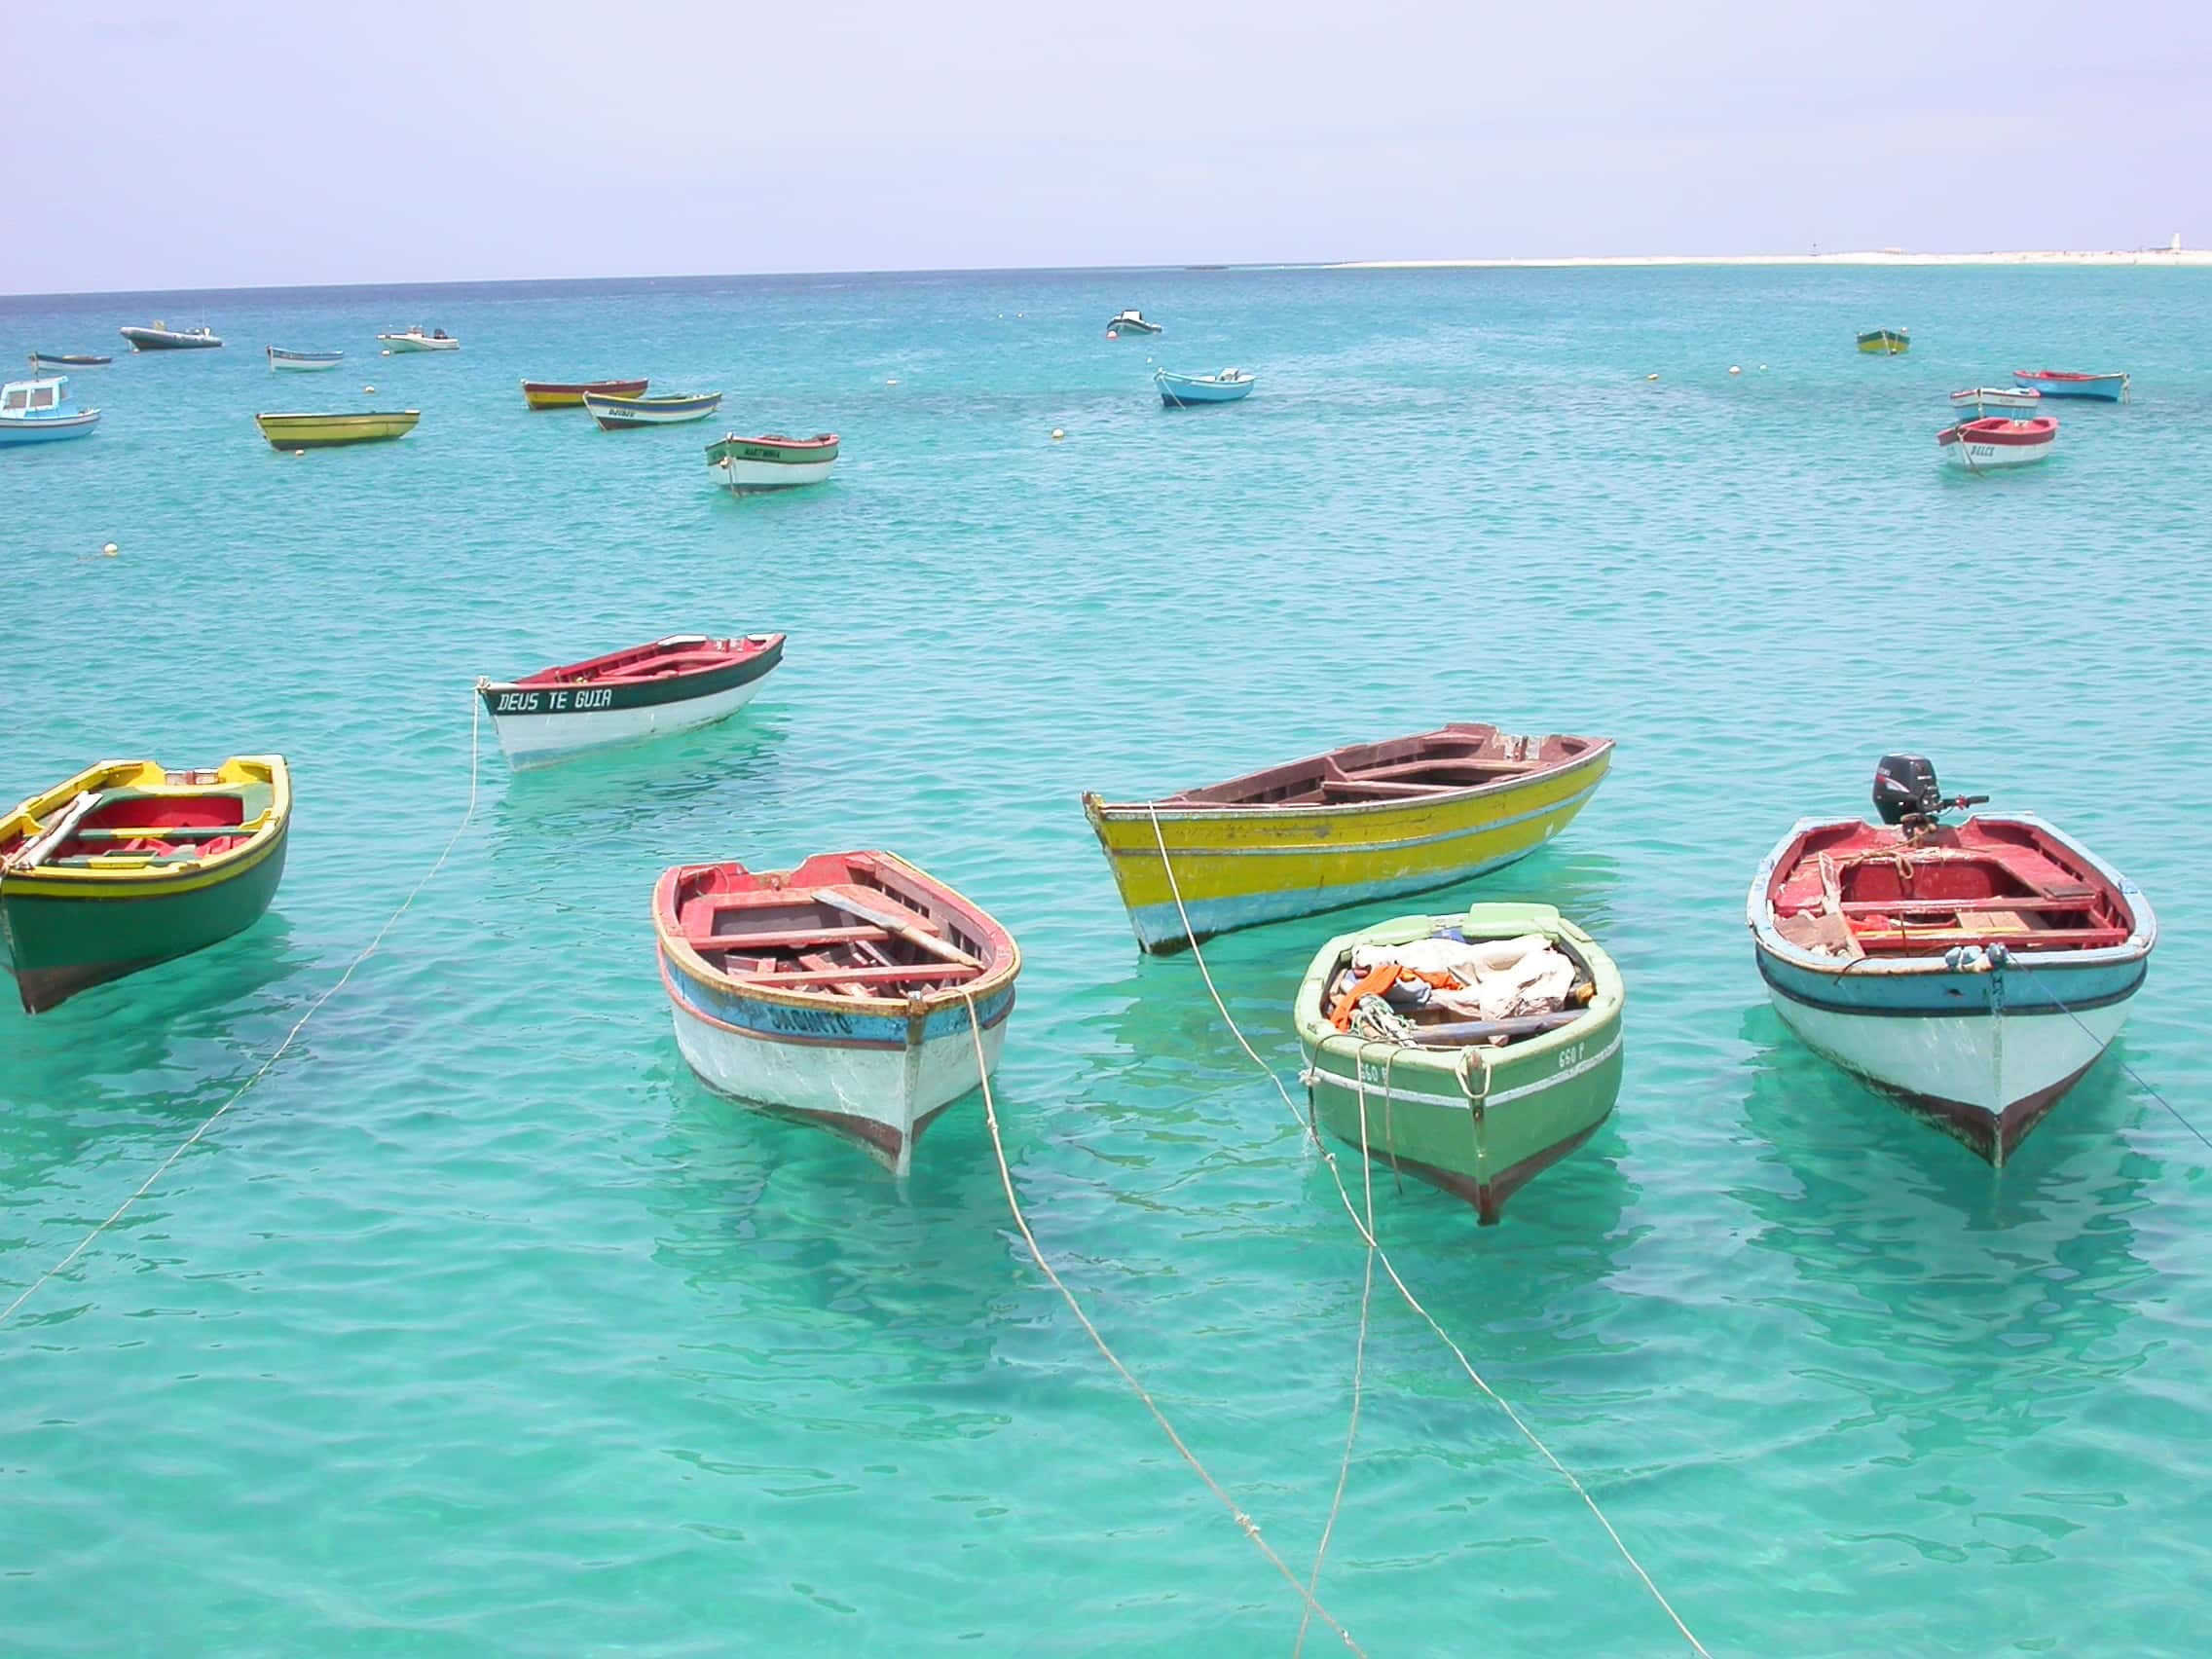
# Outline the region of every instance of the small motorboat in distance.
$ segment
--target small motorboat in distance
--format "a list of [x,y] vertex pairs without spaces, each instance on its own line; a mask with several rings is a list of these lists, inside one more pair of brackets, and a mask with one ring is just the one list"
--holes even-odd
[[1083,800],[1143,950],[1163,951],[1224,932],[1446,885],[1502,866],[1537,849],[1571,821],[1606,774],[1613,746],[1610,738],[1508,736],[1490,724],[1456,723],[1427,733],[1345,748],[1152,801],[1110,803],[1088,792]]
[[2046,459],[2053,453],[2059,423],[2052,417],[2040,416],[2024,421],[1991,417],[1962,422],[1937,433],[1937,442],[1945,460],[1974,472],[2033,463]]
[[1235,401],[1249,394],[1256,383],[1255,377],[1235,368],[1226,368],[1211,376],[1192,376],[1177,374],[1161,368],[1157,370],[1154,379],[1164,406],[1172,408]]
[[785,635],[772,633],[718,640],[702,635],[678,635],[572,664],[546,669],[510,683],[479,680],[476,688],[509,765],[520,769],[710,723],[733,714],[751,700],[782,658]]
[[1901,354],[1909,350],[1910,341],[1909,331],[1902,329],[1877,329],[1861,333],[1857,337],[1858,350],[1862,353],[1891,355]]
[[595,393],[635,398],[644,393],[649,383],[645,379],[630,380],[606,380],[589,383],[549,383],[525,380],[520,383],[528,407],[534,410],[579,407],[584,403],[587,394]]
[[1127,310],[1119,313],[1108,322],[1106,336],[1109,340],[1116,339],[1123,335],[1156,335],[1163,332],[1163,326],[1147,320],[1138,310]]
[[255,419],[264,437],[277,450],[334,447],[401,438],[414,429],[421,417],[418,410],[322,413],[258,413]]
[[99,408],[75,409],[71,404],[66,376],[53,376],[0,385],[0,446],[82,437],[88,435],[102,418]]
[[155,761],[100,762],[0,817],[0,959],[15,976],[25,1012],[36,1014],[79,992],[202,948],[247,928],[268,909],[283,869],[291,798],[288,771],[281,756],[235,756],[212,768],[169,772]]
[[674,867],[661,875],[652,899],[660,970],[682,1057],[705,1083],[723,1094],[804,1117],[857,1139],[901,1176],[908,1171],[914,1141],[944,1109],[975,1089],[1000,1058],[1020,967],[1019,949],[1006,928],[953,889],[888,852],[818,854],[790,870],[757,872],[736,863]]
[[1953,828],[1941,816],[1983,803],[1985,796],[1942,797],[1934,767],[1918,755],[1891,755],[1876,767],[1872,797],[1882,823],[1801,819],[1761,865],[1751,886],[1747,916],[1760,971],[1781,1017],[1814,1050],[1894,1094],[1998,1166],[2111,1044],[2144,979],[2157,934],[2153,912],[2136,886],[2040,818],[1975,816]]
[[1486,903],[1458,915],[1407,917],[1332,939],[1316,955],[1297,994],[1295,1013],[1312,1116],[1332,1134],[1393,1167],[1420,1176],[1474,1204],[1482,1224],[1495,1223],[1505,1199],[1526,1181],[1589,1139],[1613,1109],[1622,1074],[1623,979],[1593,938],[1546,904]]
[[33,351],[28,358],[32,374],[37,375],[49,369],[78,369],[108,366],[112,363],[112,357],[86,353],[50,353]]
[[714,482],[737,494],[773,491],[816,483],[827,479],[839,453],[839,436],[824,433],[809,439],[793,439],[776,433],[753,438],[730,434],[707,448],[708,466]]
[[343,362],[345,353],[341,351],[297,351],[269,346],[265,350],[271,371],[301,372],[320,372],[335,369]]
[[616,430],[646,426],[684,424],[705,419],[719,410],[723,394],[718,390],[713,392],[645,396],[611,395],[591,391],[584,394],[583,405],[603,430]]
[[139,352],[220,348],[224,342],[205,326],[188,330],[170,329],[165,322],[158,320],[149,326],[128,325],[120,328],[119,333]]
[[2018,386],[2035,387],[2046,396],[2083,398],[2118,402],[2126,396],[2130,382],[2128,374],[2120,372],[2094,374],[2042,370],[2036,371],[2014,370],[2011,377]]
[[404,331],[382,333],[375,337],[387,353],[445,351],[459,350],[461,343],[440,328],[425,332],[420,324]]
[[1972,418],[1980,418],[1991,410],[2014,410],[2035,411],[2041,406],[2042,394],[2033,388],[2013,387],[1974,387],[1949,393],[1950,403],[1962,412],[1971,408],[1975,412]]

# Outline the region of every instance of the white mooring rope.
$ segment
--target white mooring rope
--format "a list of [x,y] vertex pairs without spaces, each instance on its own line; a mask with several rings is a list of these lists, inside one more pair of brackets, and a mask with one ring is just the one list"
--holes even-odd
[[985,1117],[1010,1212],[1034,1261],[1112,1369],[1128,1384],[1175,1450],[1226,1510],[1254,1546],[1304,1601],[1307,1620],[1318,1617],[1357,1655],[1365,1652],[1342,1624],[1328,1612],[1261,1533],[1258,1527],[1198,1458],[1140,1382],[1120,1359],[1043,1253],[1034,1236],[1015,1193],[998,1124],[973,992],[962,989],[968,1010]]
[[1478,1373],[1460,1347],[1408,1287],[1368,1223],[1363,1222],[1341,1176],[1336,1156],[1321,1140],[1318,1130],[1296,1107],[1279,1078],[1249,1043],[1230,1014],[1216,986],[1194,935],[1158,817],[1156,804],[1146,803],[1163,868],[1193,956],[1212,1002],[1237,1043],[1272,1084],[1292,1117],[1314,1145],[1329,1171],[1343,1205],[1403,1300],[1435,1332],[1481,1393],[1500,1409],[1516,1428],[1578,1495],[1656,1603],[1700,1659],[1711,1657],[1623,1539],[1589,1492],[1511,1406]]
[[481,705],[472,692],[469,795],[463,817],[432,865],[333,984],[313,1001],[262,1064],[140,1183],[107,1217],[92,1228],[63,1258],[41,1273],[0,1312],[2,1326],[39,1290],[63,1272],[153,1188],[176,1161],[276,1064],[311,1018],[343,988],[362,963],[375,952],[390,929],[410,907],[421,891],[438,873],[473,817],[478,794],[478,729]]

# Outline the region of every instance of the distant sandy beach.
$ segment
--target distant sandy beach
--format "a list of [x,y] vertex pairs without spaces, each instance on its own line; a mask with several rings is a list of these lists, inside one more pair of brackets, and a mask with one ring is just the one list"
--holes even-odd
[[1347,261],[1331,264],[1330,269],[1364,270],[1651,267],[1685,266],[2131,266],[2212,267],[2212,249],[2160,248],[2115,251],[2009,251],[1936,253],[1890,249],[1813,254],[1686,255]]

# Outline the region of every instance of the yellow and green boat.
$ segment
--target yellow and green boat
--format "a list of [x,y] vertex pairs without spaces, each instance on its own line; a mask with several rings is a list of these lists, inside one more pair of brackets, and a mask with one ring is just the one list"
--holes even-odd
[[1892,355],[1904,353],[1910,350],[1910,331],[1902,329],[1877,329],[1861,333],[1857,337],[1858,350],[1862,353]]
[[419,410],[345,413],[263,413],[254,417],[263,434],[272,445],[279,450],[329,447],[400,438],[412,430],[421,419]]
[[[1317,1125],[1384,1163],[1430,1181],[1475,1205],[1481,1223],[1494,1224],[1506,1199],[1528,1180],[1588,1140],[1614,1108],[1622,1073],[1623,981],[1613,962],[1589,935],[1547,905],[1489,903],[1454,916],[1409,916],[1335,938],[1317,954],[1298,993],[1294,1018],[1306,1058],[1309,1106]],[[1441,1008],[1446,997],[1465,1007]]]
[[1606,737],[1508,736],[1492,724],[1456,723],[1430,732],[1343,749],[1156,800],[1113,803],[1088,793],[1083,799],[1143,949],[1161,952],[1224,932],[1443,886],[1495,869],[1536,850],[1570,822],[1606,775],[1613,745]]
[[102,762],[21,803],[0,820],[0,960],[14,976],[26,1013],[49,1010],[78,992],[202,948],[249,927],[270,906],[283,868],[291,803],[288,769],[280,756],[240,756],[207,769],[171,771],[153,761]]

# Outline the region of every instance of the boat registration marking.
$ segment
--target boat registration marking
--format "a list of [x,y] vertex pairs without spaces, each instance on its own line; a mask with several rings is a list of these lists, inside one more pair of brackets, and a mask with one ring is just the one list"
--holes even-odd
[[613,689],[587,687],[537,692],[499,692],[494,715],[583,712],[610,707],[613,701]]

